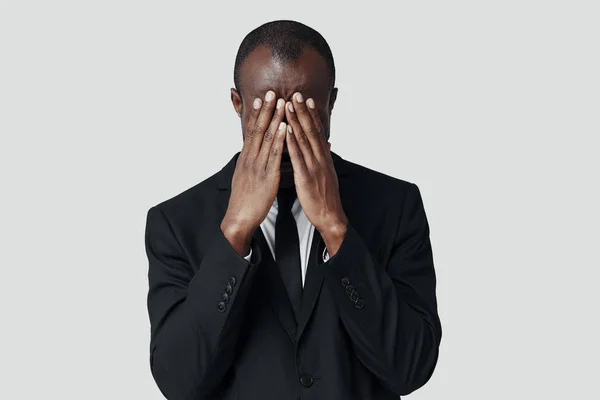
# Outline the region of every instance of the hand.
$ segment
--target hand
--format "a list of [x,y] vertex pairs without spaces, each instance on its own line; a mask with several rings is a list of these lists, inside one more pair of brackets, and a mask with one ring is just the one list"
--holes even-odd
[[232,186],[228,208],[221,224],[222,231],[239,254],[243,256],[248,254],[250,241],[254,232],[265,218],[276,197],[279,185],[281,157],[285,139],[286,125],[283,121],[285,114],[284,108],[285,100],[279,99],[276,103],[274,91],[267,91],[264,102],[257,97],[253,103],[251,113],[244,136],[243,147],[237,161],[235,170],[232,179]]
[[313,99],[308,99],[305,103],[301,93],[295,93],[292,97],[292,101],[286,103],[285,111],[288,124],[286,140],[294,172],[294,180],[299,201],[305,214],[309,220],[321,234],[331,256],[336,252],[344,237],[348,221],[343,209],[339,192],[339,185],[329,146]]

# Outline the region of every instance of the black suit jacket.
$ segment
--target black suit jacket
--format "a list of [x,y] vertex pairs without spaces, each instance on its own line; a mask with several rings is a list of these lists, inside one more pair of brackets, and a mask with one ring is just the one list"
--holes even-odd
[[251,244],[253,250],[251,263],[236,253],[219,228],[228,204],[232,177],[239,152],[219,172],[184,192],[151,208],[147,215],[145,243],[149,264],[148,310],[151,324],[150,363],[153,376],[162,393],[170,400],[205,399],[308,400],[395,399],[420,387],[428,381],[437,362],[441,333],[435,294],[436,281],[427,219],[418,187],[411,183],[391,177],[343,159],[332,151],[344,210],[349,220],[347,233],[337,253],[323,264],[324,241],[315,229],[305,283],[301,315],[297,324],[276,265],[260,228],[255,231]]

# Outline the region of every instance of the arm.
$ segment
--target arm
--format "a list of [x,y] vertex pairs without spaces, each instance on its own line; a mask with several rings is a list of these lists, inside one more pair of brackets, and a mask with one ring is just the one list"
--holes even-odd
[[[152,374],[161,391],[169,400],[204,399],[218,386],[234,359],[234,346],[237,340],[245,301],[260,259],[260,249],[256,248],[252,251],[256,256],[255,262],[248,262],[235,251],[219,227],[215,227],[211,243],[205,244],[206,251],[197,270],[191,266],[166,217],[160,209],[154,207],[148,210],[145,239],[146,251],[149,262],[149,273],[148,310],[151,324],[150,363]],[[230,291],[226,302],[223,295]]]
[[351,338],[355,352],[363,364],[391,391],[397,395],[406,395],[424,385],[430,378],[436,365],[441,337],[441,326],[437,311],[435,291],[436,283],[428,225],[419,189],[413,184],[404,201],[402,216],[394,239],[394,246],[387,266],[381,265],[374,260],[365,243],[353,226],[349,222],[346,234],[338,251],[323,265],[326,269],[328,286],[338,306],[342,323]]

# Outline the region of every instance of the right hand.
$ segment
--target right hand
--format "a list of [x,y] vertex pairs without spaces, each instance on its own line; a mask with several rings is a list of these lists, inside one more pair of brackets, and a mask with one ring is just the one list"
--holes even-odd
[[277,195],[280,179],[280,166],[287,126],[283,121],[285,117],[284,99],[277,99],[274,91],[268,91],[263,101],[257,97],[252,105],[251,114],[244,135],[243,147],[237,161],[235,170],[232,179],[232,187],[227,211],[221,225],[221,229],[238,253],[243,256],[248,253],[250,240],[254,232],[266,217]]

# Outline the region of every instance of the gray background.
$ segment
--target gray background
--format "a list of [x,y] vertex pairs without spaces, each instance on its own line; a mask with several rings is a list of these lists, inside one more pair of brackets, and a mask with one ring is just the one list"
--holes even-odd
[[331,2],[267,2],[131,1],[4,1],[0,2],[0,129],[1,197],[0,362],[2,399],[162,399],[148,371],[149,326],[145,307],[147,262],[142,241],[147,208],[184,190],[218,171],[242,145],[240,125],[229,99],[234,57],[241,39],[253,28],[272,19],[295,19],[318,29],[331,45],[337,65],[339,94],[332,118],[331,148],[344,158],[419,185],[429,219],[438,279],[438,299],[444,334],[437,370],[429,383],[409,399],[598,399],[598,341],[599,195],[598,190],[599,78],[598,7],[594,1],[476,1],[368,2],[357,6]]

